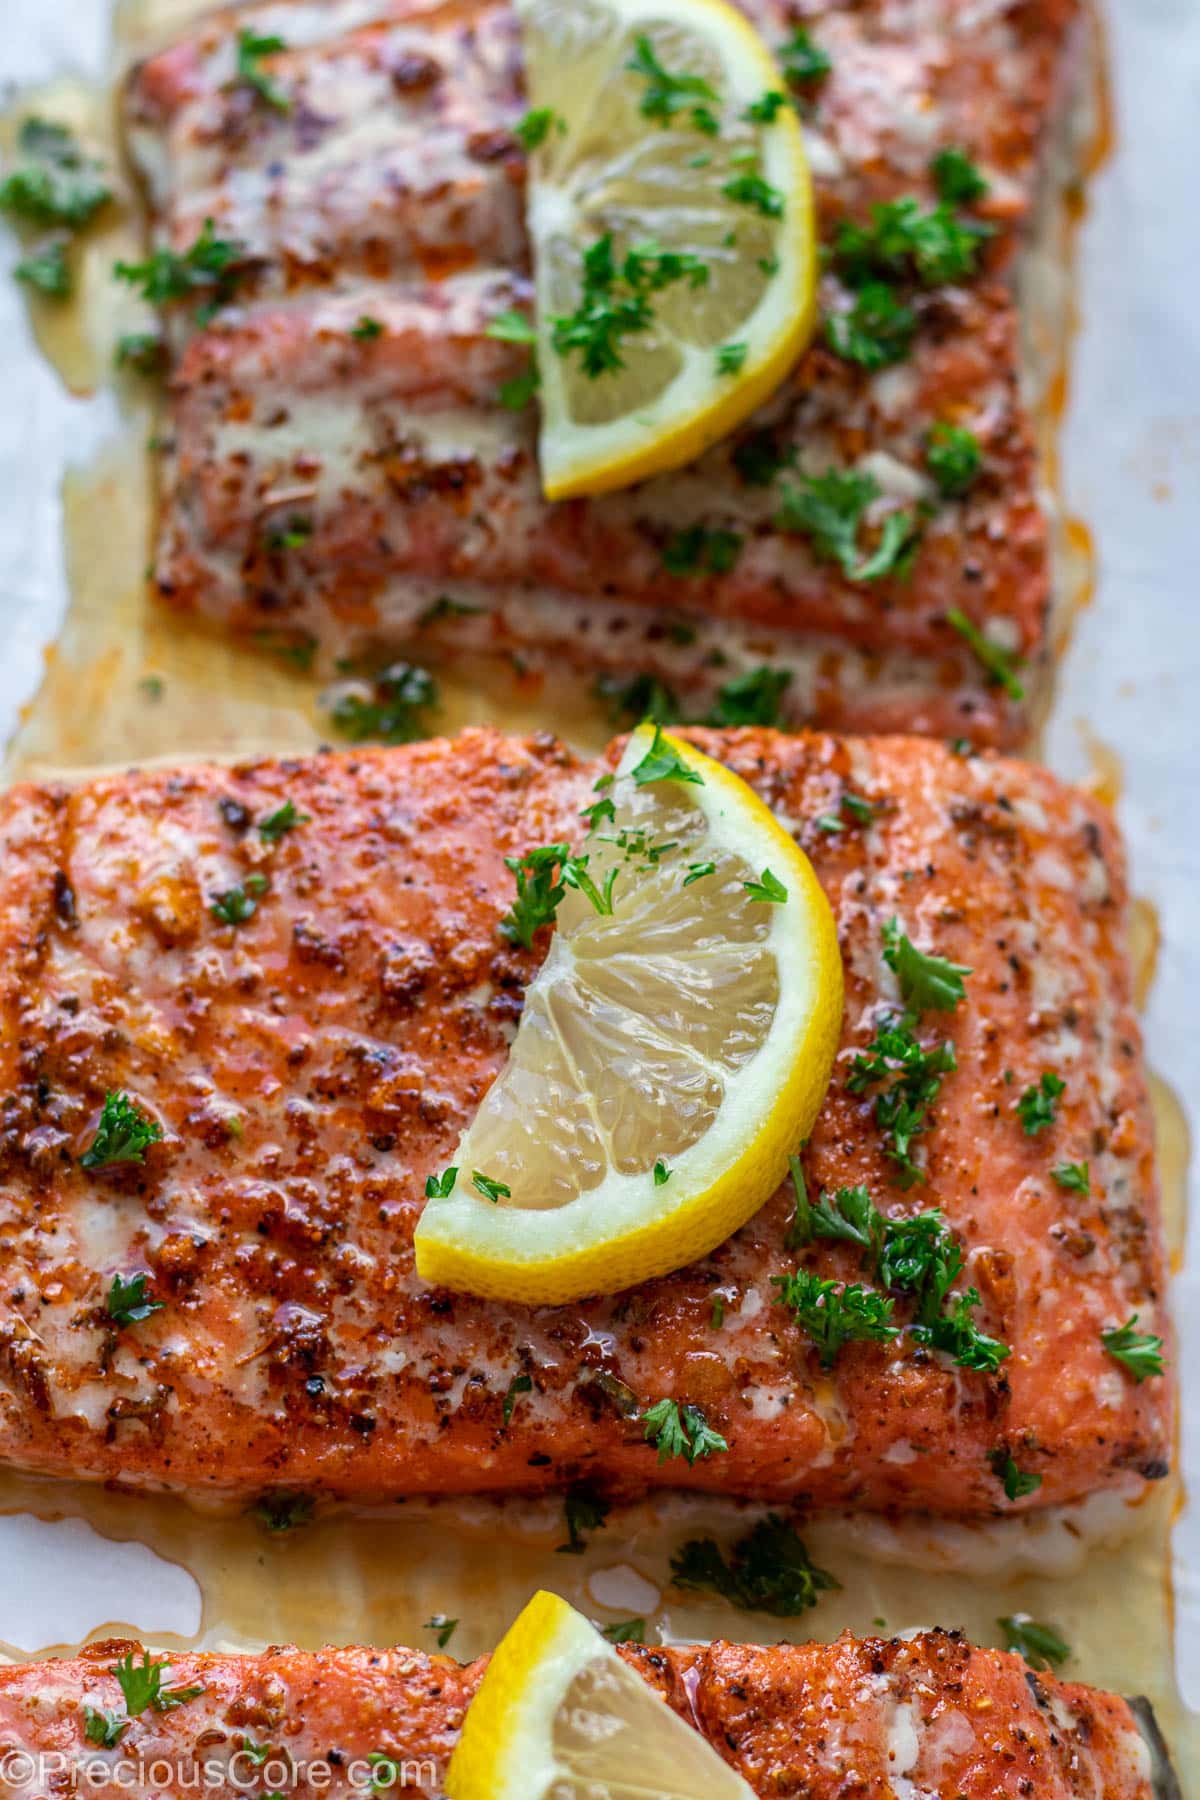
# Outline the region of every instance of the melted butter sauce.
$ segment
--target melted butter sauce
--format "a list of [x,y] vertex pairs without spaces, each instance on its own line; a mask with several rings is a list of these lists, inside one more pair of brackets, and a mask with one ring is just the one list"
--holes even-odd
[[[194,1577],[203,1599],[199,1629],[186,1636],[156,1633],[162,1646],[254,1649],[268,1643],[408,1643],[433,1649],[435,1613],[461,1620],[448,1648],[464,1659],[491,1647],[536,1586],[551,1586],[599,1622],[643,1614],[649,1642],[721,1636],[769,1641],[957,1625],[980,1643],[1000,1643],[997,1616],[1022,1610],[1057,1627],[1074,1649],[1063,1675],[1151,1698],[1183,1771],[1200,1764],[1200,1721],[1181,1706],[1173,1676],[1169,1533],[1182,1499],[1179,1482],[1166,1482],[1084,1544],[1084,1521],[1065,1518],[1038,1544],[1020,1524],[977,1529],[814,1520],[805,1532],[812,1555],[844,1582],[806,1617],[785,1623],[667,1591],[670,1554],[684,1537],[708,1531],[729,1537],[753,1515],[714,1501],[657,1500],[614,1513],[581,1557],[556,1554],[565,1535],[557,1502],[429,1502],[327,1517],[280,1537],[250,1521],[170,1500],[0,1473],[0,1544],[7,1515],[78,1522],[112,1544],[142,1545]],[[71,602],[64,630],[8,753],[9,777],[136,761],[308,751],[329,735],[312,679],[283,662],[250,652],[150,604],[143,579],[153,527],[155,407],[145,387],[124,388],[125,430],[91,468],[68,475],[63,492]],[[114,258],[138,253],[142,233],[127,186],[82,248],[75,301],[30,303],[39,343],[73,392],[90,392],[108,377],[116,337],[148,322],[109,272]],[[512,730],[553,729],[586,751],[606,742],[611,725],[583,684],[459,666],[438,672],[443,697],[437,730],[488,720]],[[1152,1078],[1165,1221],[1172,1267],[1182,1263],[1189,1139],[1183,1109],[1165,1082]],[[21,104],[68,123],[99,152],[117,159],[112,97],[61,83]],[[117,64],[170,35],[205,8],[202,0],[119,0]],[[1086,527],[1069,520],[1063,530],[1072,613],[1090,590],[1093,562]],[[1158,927],[1151,908],[1138,904],[1132,924],[1137,987],[1143,1001],[1152,979]],[[1096,789],[1112,801],[1119,791],[1119,764],[1095,742]],[[14,1656],[72,1650],[50,1627],[8,1649]],[[88,1637],[134,1629],[148,1613],[131,1602],[129,1617],[93,1618]],[[1111,112],[1102,94],[1089,162],[1111,142]],[[1061,360],[1052,376],[1052,414],[1060,412],[1067,389]],[[50,1588],[66,1584],[70,1560],[46,1567]],[[0,143],[12,143],[13,120],[0,124]]]

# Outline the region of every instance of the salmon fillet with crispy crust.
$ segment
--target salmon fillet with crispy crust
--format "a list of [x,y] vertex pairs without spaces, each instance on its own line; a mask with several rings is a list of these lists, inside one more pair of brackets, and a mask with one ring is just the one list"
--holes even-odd
[[[527,366],[527,351],[485,337],[495,313],[528,303],[519,49],[512,12],[500,4],[393,4],[266,8],[262,20],[289,45],[269,66],[290,106],[269,106],[234,74],[235,17],[224,13],[132,72],[125,106],[132,150],[147,180],[160,236],[182,252],[209,221],[242,255],[231,304],[192,342],[174,376],[156,583],[172,606],[336,658],[369,656],[381,646],[516,653],[538,667],[658,677],[692,716],[710,707],[728,677],[765,662],[790,674],[779,718],[844,730],[914,730],[1004,744],[1020,741],[1048,654],[1049,554],[1031,432],[1018,392],[1017,318],[1004,278],[1029,222],[1049,144],[1068,106],[1080,10],[1074,0],[966,13],[950,0],[806,9],[802,23],[833,64],[801,94],[825,240],[882,200],[938,198],[932,159],[949,146],[974,156],[991,188],[968,212],[990,230],[973,273],[905,295],[914,315],[909,354],[883,367],[865,367],[818,342],[754,421],[691,468],[614,496],[550,506],[540,496],[533,407],[510,411],[500,394]],[[830,469],[855,472],[878,490],[861,515],[858,563],[786,522],[788,491]],[[982,471],[967,495],[941,491],[927,460],[931,430],[966,426],[979,441]],[[915,555],[880,577],[856,575],[898,512],[921,525]],[[1027,673],[1005,687],[954,622],[959,615]],[[773,45],[783,44],[798,20],[776,0],[745,7]],[[834,263],[822,277],[822,312],[842,315],[854,298]]]
[[[981,1301],[972,1318],[1013,1353],[990,1372],[969,1369],[906,1333],[893,1344],[848,1343],[828,1369],[773,1283],[800,1265],[849,1283],[862,1278],[856,1248],[828,1241],[789,1251],[790,1187],[704,1261],[621,1295],[535,1311],[427,1289],[414,1272],[411,1240],[428,1174],[442,1167],[499,1067],[549,931],[522,953],[497,932],[515,891],[503,857],[575,837],[599,769],[544,736],[522,741],[483,731],[408,748],[100,777],[75,787],[20,786],[0,801],[0,1069],[0,1459],[32,1471],[248,1499],[278,1489],[365,1501],[407,1494],[550,1490],[589,1481],[626,1496],[660,1485],[970,1517],[1027,1510],[1163,1476],[1171,1444],[1168,1380],[1135,1380],[1101,1340],[1137,1312],[1142,1332],[1162,1332],[1163,1260],[1146,1083],[1131,992],[1123,856],[1106,809],[1040,769],[986,756],[957,757],[928,740],[848,740],[750,731],[695,735],[761,793],[808,851],[836,915],[847,984],[842,1051],[804,1159],[809,1195],[864,1183],[889,1218],[941,1207]],[[875,1085],[852,1091],[854,1062],[899,1004],[881,933],[893,914],[916,945],[972,969],[958,1010],[923,1016],[919,1038],[944,1067],[908,1149],[921,1180],[909,1187]],[[633,1412],[667,1396],[700,1406],[729,1449],[696,1462],[660,1461]],[[85,1167],[108,1092],[122,1092],[162,1126],[143,1163]],[[107,1296],[140,1271],[159,1310],[134,1321],[114,1319]],[[1035,1135],[1023,1129],[1024,1097],[1050,1074],[1064,1086]],[[1011,1501],[1003,1483],[1008,1461],[1041,1485]],[[1086,1192],[1052,1173],[1087,1163]],[[261,831],[290,802],[296,822]]]
[[[958,1634],[934,1631],[903,1640],[841,1638],[833,1644],[754,1646],[728,1643],[655,1649],[620,1646],[622,1658],[765,1799],[842,1800],[851,1792],[870,1800],[911,1793],[937,1800],[1092,1800],[1177,1800],[1179,1792],[1148,1706],[1033,1672],[1015,1655],[968,1646]],[[219,1783],[252,1792],[274,1780],[287,1794],[353,1795],[369,1789],[380,1755],[396,1766],[396,1791],[440,1797],[449,1756],[486,1665],[404,1650],[274,1648],[262,1655],[198,1654],[172,1657],[158,1678],[162,1689],[192,1696],[161,1713],[148,1708],[126,1725],[114,1750],[100,1750],[84,1735],[87,1714],[126,1718],[124,1694],[114,1672],[120,1658],[144,1659],[141,1645],[114,1640],[90,1645],[78,1658],[0,1669],[0,1746],[46,1759],[50,1770],[95,1767],[94,1792],[118,1791],[113,1766],[131,1770],[120,1790],[134,1796],[187,1796],[210,1764]]]

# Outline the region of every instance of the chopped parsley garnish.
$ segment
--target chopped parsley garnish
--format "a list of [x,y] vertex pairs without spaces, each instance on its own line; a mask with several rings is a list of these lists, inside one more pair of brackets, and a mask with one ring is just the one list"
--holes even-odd
[[678,530],[664,545],[662,553],[663,565],[675,576],[727,573],[736,565],[743,541],[740,535],[724,529],[707,529],[699,524]]
[[69,128],[34,116],[23,120],[17,136],[17,150],[22,159],[0,184],[0,208],[12,216],[43,226],[62,226],[74,231],[83,228],[111,199],[111,191],[100,163],[84,155]]
[[310,821],[310,816],[299,811],[292,800],[288,799],[278,808],[258,823],[257,829],[261,837],[272,843],[278,842],[287,833]]
[[438,1649],[445,1649],[452,1637],[460,1621],[456,1618],[451,1618],[439,1613],[431,1616],[425,1623],[425,1629],[436,1632],[436,1641]]
[[564,1503],[565,1522],[568,1533],[568,1543],[556,1547],[559,1554],[582,1554],[587,1545],[584,1533],[603,1528],[612,1507],[585,1487],[567,1492]]
[[162,372],[168,362],[168,350],[164,339],[157,331],[123,334],[118,340],[114,355],[116,367],[129,368],[140,374],[148,376]]
[[119,278],[138,288],[143,298],[152,304],[161,304],[199,293],[208,295],[211,301],[202,314],[201,322],[206,322],[214,310],[228,301],[245,272],[245,250],[241,244],[217,236],[214,222],[210,217],[191,246],[183,253],[166,248],[155,249],[142,263],[117,262],[114,271]]
[[779,723],[783,696],[792,679],[791,671],[764,666],[737,675],[721,686],[706,723],[716,726],[773,726]]
[[626,719],[663,724],[678,720],[681,708],[677,697],[669,687],[651,673],[640,673],[624,681],[608,676],[601,676],[596,684],[596,693],[608,702],[613,720]]
[[311,518],[302,514],[290,514],[270,525],[264,533],[264,545],[270,554],[279,554],[290,550],[302,548],[313,537],[314,525]]
[[236,927],[248,922],[256,913],[260,897],[267,891],[269,885],[266,875],[256,872],[246,876],[244,882],[216,895],[210,904],[210,912],[219,922],[232,927]]
[[965,997],[964,978],[973,974],[971,968],[919,950],[902,930],[898,919],[894,915],[883,927],[883,958],[896,975],[902,997],[908,1010],[916,1014],[929,1010],[954,1011]]
[[502,408],[514,412],[524,410],[531,402],[540,389],[540,373],[535,359],[531,359],[527,368],[522,372],[501,382],[495,397]]
[[973,1287],[954,1299],[948,1312],[940,1313],[927,1320],[923,1318],[909,1328],[914,1339],[949,1356],[961,1367],[982,1373],[996,1373],[1001,1363],[1011,1355],[1009,1347],[983,1333],[973,1322],[971,1314],[981,1303],[978,1291]]
[[260,67],[263,59],[286,50],[287,44],[278,35],[262,35],[249,28],[239,30],[237,40],[235,85],[247,89],[272,109],[286,113],[292,109],[291,97]]
[[107,1092],[93,1142],[80,1158],[81,1168],[94,1169],[128,1163],[143,1164],[146,1149],[163,1138],[163,1128],[123,1092],[118,1090]]
[[1136,1331],[1139,1315],[1135,1312],[1123,1326],[1102,1331],[1100,1335],[1103,1348],[1127,1369],[1139,1385],[1146,1379],[1162,1375],[1164,1371],[1162,1355],[1164,1345],[1162,1337]]
[[145,1290],[148,1277],[146,1272],[139,1272],[126,1280],[116,1273],[105,1301],[106,1312],[117,1325],[125,1326],[145,1320],[155,1312],[164,1308],[164,1303],[147,1297]]
[[531,153],[542,145],[556,126],[560,132],[565,131],[565,121],[552,107],[530,108],[514,128],[514,134],[526,152]]
[[1002,1485],[1006,1496],[1012,1502],[1037,1491],[1043,1483],[1043,1477],[1039,1474],[1022,1471],[1010,1454],[1002,1450],[996,1450],[989,1459],[991,1469]]
[[745,110],[743,116],[746,121],[752,123],[770,124],[774,122],[780,111],[788,105],[787,96],[778,90],[768,90],[758,99],[750,103]]
[[660,1464],[676,1456],[683,1457],[690,1468],[699,1459],[728,1450],[727,1440],[709,1426],[702,1410],[697,1406],[665,1398],[645,1410],[640,1417],[646,1441],[656,1445]]
[[770,1513],[733,1544],[726,1556],[711,1537],[686,1540],[671,1557],[671,1580],[678,1589],[713,1592],[738,1609],[763,1612],[779,1618],[797,1617],[815,1605],[821,1592],[840,1589],[841,1584],[829,1573],[814,1565],[795,1528],[779,1514]]
[[937,152],[931,161],[930,168],[940,199],[950,205],[968,205],[985,196],[989,190],[989,185],[976,164],[964,150],[957,146],[946,146]]
[[914,1033],[915,1019],[910,1015],[889,1015],[879,1023],[868,1049],[855,1055],[846,1086],[852,1094],[861,1094],[878,1085],[875,1101],[875,1121],[885,1139],[885,1154],[898,1165],[900,1186],[907,1187],[926,1178],[911,1154],[914,1140],[926,1131],[926,1112],[940,1091],[943,1076],[957,1068],[954,1044],[950,1039],[926,1049]]
[[271,1534],[283,1534],[310,1524],[316,1509],[312,1494],[293,1491],[277,1491],[262,1495],[248,1511]]
[[671,780],[704,786],[703,778],[698,772],[690,768],[673,746],[664,740],[661,726],[656,723],[652,742],[646,754],[631,772],[635,786],[642,787],[659,780]]
[[777,50],[777,58],[790,85],[796,88],[801,88],[821,81],[831,72],[833,65],[830,55],[813,40],[805,29],[797,26],[789,39]]
[[1063,1189],[1086,1195],[1090,1195],[1090,1170],[1088,1161],[1078,1163],[1066,1163],[1056,1166],[1051,1172],[1053,1180]]
[[681,886],[685,887],[703,878],[716,872],[716,864],[710,861],[688,864],[688,872]]
[[916,198],[910,196],[874,205],[867,225],[842,219],[833,240],[832,257],[840,272],[856,287],[874,278],[891,279],[915,278],[921,285],[934,286],[955,281],[973,274],[980,245],[992,229],[976,221],[961,221],[945,202],[926,212]]
[[917,326],[917,318],[913,309],[900,300],[891,285],[880,281],[867,281],[856,291],[851,309],[827,314],[824,323],[826,341],[835,354],[868,370],[880,369],[908,357]]
[[373,677],[373,695],[369,700],[353,693],[342,696],[333,707],[332,720],[339,733],[354,741],[374,740],[389,744],[410,742],[428,735],[429,723],[424,715],[438,704],[438,688],[433,676],[420,666],[395,662]]
[[363,314],[358,319],[354,326],[350,328],[349,335],[360,342],[372,341],[382,335],[384,327],[381,321],[369,315]]
[[852,821],[857,824],[868,825],[874,821],[875,809],[872,803],[852,793],[846,792],[839,797],[837,812],[818,816],[813,822],[816,827],[830,834],[840,833],[848,828],[842,814],[849,814]]
[[782,904],[787,901],[788,895],[786,887],[768,868],[764,868],[760,879],[747,881],[742,884],[751,901],[763,903]]
[[711,136],[717,135],[720,128],[719,118],[712,106],[720,104],[720,96],[708,81],[697,75],[685,72],[676,74],[666,69],[657,55],[649,37],[643,33],[636,38],[634,55],[625,64],[626,69],[645,78],[648,85],[638,107],[643,116],[670,125],[677,114],[684,111],[693,127]]
[[800,476],[798,484],[783,489],[776,523],[781,530],[808,536],[819,559],[838,563],[849,580],[860,583],[907,571],[920,528],[914,516],[906,511],[894,511],[885,516],[875,548],[867,553],[859,550],[859,532],[867,507],[881,494],[877,481],[868,473],[831,467],[820,476]]
[[702,258],[688,252],[664,251],[652,242],[633,246],[618,264],[611,232],[598,239],[583,253],[581,293],[575,312],[552,318],[552,343],[561,356],[578,353],[584,372],[592,379],[624,367],[621,345],[626,337],[648,330],[654,319],[649,296],[682,279],[695,289],[709,280],[709,267]]
[[536,345],[537,337],[535,327],[527,316],[512,308],[496,314],[484,328],[484,335],[495,340],[526,345]]
[[735,203],[747,206],[767,218],[778,219],[783,216],[785,201],[783,192],[763,178],[756,161],[752,163],[748,161],[742,171],[724,183],[721,190],[724,195]]
[[155,1663],[148,1651],[143,1650],[141,1665],[135,1663],[132,1650],[116,1663],[112,1671],[120,1686],[130,1719],[150,1710],[161,1713],[173,1710],[205,1692],[203,1685],[177,1689],[165,1687],[162,1682],[169,1667],[169,1657]]
[[1042,1671],[1060,1665],[1071,1656],[1070,1647],[1053,1628],[1033,1620],[1028,1614],[1020,1613],[1014,1615],[1001,1617],[996,1622],[1004,1633],[1006,1650],[1018,1652],[1032,1669]]
[[84,1718],[84,1736],[88,1742],[107,1748],[113,1748],[132,1721],[127,1717],[123,1718],[114,1711],[100,1710],[85,1703],[83,1710]]
[[794,461],[796,451],[791,447],[780,449],[772,432],[764,429],[753,432],[739,440],[732,451],[731,460],[738,474],[747,485],[761,487],[769,486],[780,472]]
[[521,1394],[531,1392],[533,1388],[532,1378],[527,1372],[516,1376],[511,1380],[504,1396],[502,1411],[503,1424],[507,1428],[510,1424],[517,1399]]
[[609,916],[613,912],[612,892],[619,870],[613,866],[606,875],[601,889],[588,872],[589,855],[572,855],[568,844],[564,842],[538,847],[517,858],[505,857],[505,864],[515,876],[517,894],[513,906],[498,923],[502,935],[528,949],[537,930],[544,924],[552,923],[568,886],[583,893],[598,914]]
[[964,640],[995,684],[1001,686],[1013,701],[1022,701],[1026,691],[1014,671],[1020,660],[987,636],[958,608],[950,608],[946,615],[947,622]]
[[480,1195],[494,1205],[502,1198],[511,1198],[511,1187],[479,1171],[472,1171],[472,1184]]
[[719,1329],[723,1326],[725,1314],[725,1304],[724,1297],[720,1294],[715,1294],[712,1300],[710,1310],[710,1329]]
[[622,1621],[617,1621],[605,1626],[601,1627],[601,1633],[610,1643],[617,1644],[629,1642],[640,1644],[645,1644],[646,1621],[639,1616]]
[[815,1344],[823,1367],[831,1367],[845,1343],[860,1341],[886,1342],[898,1337],[900,1329],[891,1323],[894,1302],[880,1293],[857,1284],[840,1286],[836,1281],[822,1279],[806,1268],[771,1280],[779,1289],[778,1303],[790,1308],[798,1323]]
[[671,1171],[661,1156],[656,1161],[653,1168],[653,1180],[656,1187],[665,1185],[670,1179]]
[[55,299],[66,299],[71,293],[73,284],[70,267],[67,260],[67,238],[63,235],[56,235],[36,246],[14,266],[15,278],[36,291]]
[[748,353],[748,344],[744,342],[732,342],[719,347],[716,354],[716,372],[720,375],[733,375],[739,373],[743,367]]
[[939,421],[933,425],[928,436],[925,455],[926,463],[942,495],[947,498],[963,497],[970,489],[979,475],[982,464],[982,452],[978,438],[969,429]]
[[446,1198],[452,1193],[459,1173],[457,1166],[451,1166],[441,1172],[430,1174],[426,1179],[424,1191],[426,1198]]
[[1016,1111],[1026,1136],[1032,1137],[1055,1124],[1057,1116],[1057,1104],[1065,1090],[1066,1083],[1052,1071],[1044,1071],[1038,1082],[1024,1090],[1016,1104]]

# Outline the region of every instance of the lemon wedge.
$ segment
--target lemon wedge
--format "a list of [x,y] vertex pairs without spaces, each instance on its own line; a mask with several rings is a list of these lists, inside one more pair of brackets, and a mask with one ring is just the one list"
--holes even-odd
[[751,1800],[754,1791],[622,1661],[616,1652],[592,1626],[559,1597],[543,1590],[534,1596],[498,1646],[469,1709],[445,1780],[449,1800],[633,1800]]
[[727,0],[520,0],[530,108],[525,125],[532,148],[527,210],[535,261],[542,416],[540,453],[543,487],[549,499],[607,491],[687,463],[738,424],[781,383],[811,335],[817,289],[813,200],[801,131],[782,76],[758,33]]
[[746,783],[688,743],[647,724],[632,734],[615,775],[602,778],[581,856],[563,863],[564,889],[548,956],[529,987],[509,1057],[462,1138],[450,1170],[431,1176],[415,1242],[417,1271],[427,1282],[527,1304],[560,1303],[594,1292],[611,1293],[683,1265],[710,1251],[745,1222],[784,1179],[789,1154],[810,1131],[830,1077],[842,1013],[842,970],[833,915],[806,856]]

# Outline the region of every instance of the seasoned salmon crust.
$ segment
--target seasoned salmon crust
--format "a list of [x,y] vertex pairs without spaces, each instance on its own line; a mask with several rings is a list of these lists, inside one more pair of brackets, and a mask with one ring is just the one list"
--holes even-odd
[[[975,1358],[907,1329],[889,1344],[851,1342],[824,1359],[779,1282],[800,1268],[850,1284],[864,1279],[858,1245],[819,1237],[797,1249],[791,1184],[711,1257],[638,1289],[568,1307],[530,1310],[428,1289],[415,1275],[411,1240],[429,1174],[442,1169],[504,1056],[549,930],[525,953],[497,932],[515,891],[504,857],[581,835],[599,770],[546,736],[515,740],[486,730],[398,749],[101,776],[73,786],[19,786],[0,799],[0,1086],[0,1460],[26,1470],[245,1500],[282,1491],[363,1502],[419,1494],[549,1490],[587,1482],[622,1497],[660,1486],[972,1517],[1027,1510],[1163,1476],[1170,1446],[1169,1380],[1114,1353],[1113,1332],[1163,1333],[1163,1258],[1145,1074],[1131,992],[1123,853],[1107,810],[1040,769],[915,739],[848,740],[747,730],[692,735],[751,784],[808,851],[836,916],[847,986],[843,1036],[831,1088],[802,1160],[810,1202],[862,1184],[888,1220],[939,1208],[965,1263],[951,1300],[977,1289],[970,1326],[1010,1355]],[[900,1023],[895,946],[906,943],[969,970],[957,1009],[922,1013],[904,1069],[875,1064],[881,1030]],[[636,1414],[664,1397],[698,1406],[729,1449],[695,1461],[657,1459]],[[895,1122],[899,1100],[917,1107],[905,1148]]]
[[[792,376],[747,426],[688,469],[597,500],[543,501],[536,458],[536,405],[511,403],[528,365],[528,347],[487,335],[499,315],[530,307],[520,120],[525,107],[516,18],[500,0],[352,0],[324,7],[274,3],[219,13],[131,72],[124,105],[130,148],[147,186],[158,239],[183,255],[210,229],[236,258],[219,291],[171,312],[178,346],[163,455],[157,590],[172,606],[334,661],[392,650],[518,654],[526,666],[656,678],[673,689],[683,716],[700,716],[739,672],[766,664],[789,676],[777,720],[845,730],[918,731],[1009,745],[1021,741],[1049,654],[1050,556],[1030,423],[1022,399],[1013,274],[1081,61],[1078,0],[967,8],[955,0],[869,0],[853,7],[747,0],[742,8],[781,53],[797,33],[820,53],[798,86],[826,251],[819,336]],[[915,286],[901,282],[904,345],[846,348],[862,286],[840,234],[909,199],[920,212],[948,207],[967,237]],[[236,75],[235,36],[256,14],[285,47],[269,65],[285,104],[271,105]],[[858,551],[813,528],[803,488],[833,472],[858,523]],[[910,553],[860,573],[898,513],[913,525]],[[974,475],[937,464],[945,431],[969,432],[978,449]]]
[[[842,1800],[851,1792],[870,1800],[917,1792],[927,1800],[1078,1800],[1170,1800],[1179,1793],[1145,1705],[1033,1672],[1014,1654],[970,1647],[958,1634],[934,1631],[912,1637],[764,1647],[731,1643],[651,1649],[622,1644],[619,1655],[765,1799]],[[76,1658],[0,1669],[0,1740],[6,1752],[46,1758],[49,1768],[87,1772],[92,1791],[186,1797],[212,1769],[223,1790],[257,1794],[272,1780],[289,1796],[362,1794],[383,1762],[395,1766],[395,1790],[439,1800],[449,1757],[488,1660],[465,1664],[408,1650],[274,1648],[261,1655],[195,1654],[151,1658],[140,1644],[111,1640],[91,1645]],[[171,1704],[133,1713],[117,1673],[122,1662],[140,1672],[147,1660],[158,1664],[157,1686]],[[97,1749],[99,1727],[88,1719],[123,1723],[115,1748]]]

